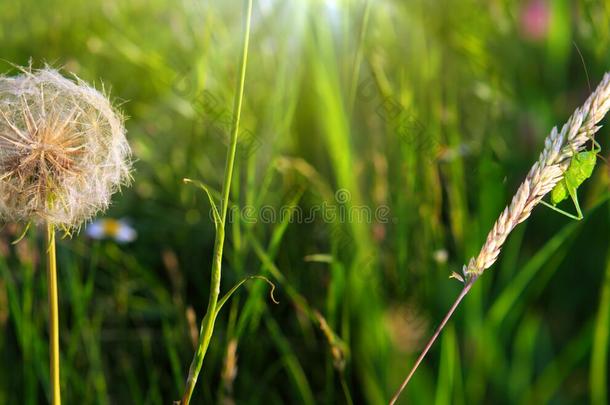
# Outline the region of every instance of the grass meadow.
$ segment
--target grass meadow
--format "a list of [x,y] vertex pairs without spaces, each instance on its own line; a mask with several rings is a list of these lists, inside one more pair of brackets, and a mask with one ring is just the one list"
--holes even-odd
[[[221,309],[192,400],[193,404],[386,404],[460,291],[461,282],[447,278],[478,252],[488,232],[537,158],[553,125],[561,126],[610,69],[610,5],[605,1],[411,0],[254,0],[238,145],[229,199],[221,285],[222,294],[245,277],[262,274],[276,285],[273,303],[267,283],[254,279],[245,283]],[[183,178],[201,182],[220,201],[242,45],[247,2],[235,0],[18,0],[0,0],[0,72],[15,75],[15,65],[52,66],[72,73],[106,91],[127,116],[127,135],[135,157],[132,186],[115,195],[107,217],[125,219],[139,234],[135,241],[123,244],[87,237],[86,226],[71,239],[57,239],[62,395],[66,404],[168,404],[181,398],[208,299],[215,232],[209,197]],[[474,286],[407,387],[400,404],[607,404],[609,399],[610,249],[609,167],[601,158],[591,178],[577,190],[585,219],[576,222],[540,205],[510,236],[497,262]],[[42,228],[33,228],[22,242],[12,245],[24,226],[7,222],[0,233],[0,404],[49,403],[47,304]],[[607,157],[610,131],[602,127],[596,138]]]

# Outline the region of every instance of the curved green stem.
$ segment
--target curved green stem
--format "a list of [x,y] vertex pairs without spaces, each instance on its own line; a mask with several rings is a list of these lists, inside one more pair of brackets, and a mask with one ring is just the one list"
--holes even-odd
[[57,276],[55,238],[55,230],[53,224],[47,224],[47,264],[48,286],[49,314],[49,342],[50,364],[50,378],[52,397],[52,405],[61,405],[60,388],[59,330],[59,320],[58,299]]
[[252,10],[252,0],[248,0],[243,48],[241,58],[241,69],[234,101],[230,143],[227,153],[224,180],[221,199],[221,222],[217,226],[212,267],[209,299],[206,314],[202,321],[198,346],[190,366],[185,391],[181,400],[180,405],[188,405],[189,403],[201,369],[205,355],[211,339],[217,314],[217,309],[220,292],[221,271],[223,251],[225,236],[225,227],[229,201],[229,197],[237,148],[238,134],[245,80]]

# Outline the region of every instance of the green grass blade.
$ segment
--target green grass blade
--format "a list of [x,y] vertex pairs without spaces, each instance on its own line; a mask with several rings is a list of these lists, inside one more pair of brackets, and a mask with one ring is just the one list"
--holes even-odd
[[610,255],[608,255],[604,280],[601,289],[601,296],[595,322],[593,336],[593,345],[591,354],[590,375],[590,383],[591,403],[597,405],[604,405],[608,403],[608,354],[610,323]]

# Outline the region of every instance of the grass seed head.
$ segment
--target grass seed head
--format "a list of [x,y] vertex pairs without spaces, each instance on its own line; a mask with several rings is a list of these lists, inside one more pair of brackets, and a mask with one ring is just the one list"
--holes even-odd
[[4,220],[19,221],[48,222],[66,229],[78,228],[82,223],[108,207],[112,194],[130,181],[131,152],[125,136],[123,118],[112,105],[105,95],[78,79],[74,81],[66,79],[56,70],[47,68],[35,71],[24,69],[20,75],[12,77],[0,76],[0,215]]

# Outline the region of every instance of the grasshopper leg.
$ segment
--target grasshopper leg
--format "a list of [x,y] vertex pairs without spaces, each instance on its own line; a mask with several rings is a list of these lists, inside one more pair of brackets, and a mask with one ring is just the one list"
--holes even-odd
[[577,201],[577,199],[573,199],[574,202],[577,210],[578,216],[574,215],[563,210],[542,200],[541,203],[549,208],[550,208],[561,214],[562,214],[570,218],[575,220],[579,220],[579,221],[583,219],[583,216]]
[[575,189],[568,187],[568,191],[570,195],[575,207],[577,211],[578,217],[574,218],[577,220],[581,220],[583,219],[583,215],[581,209],[579,205],[578,197]]

